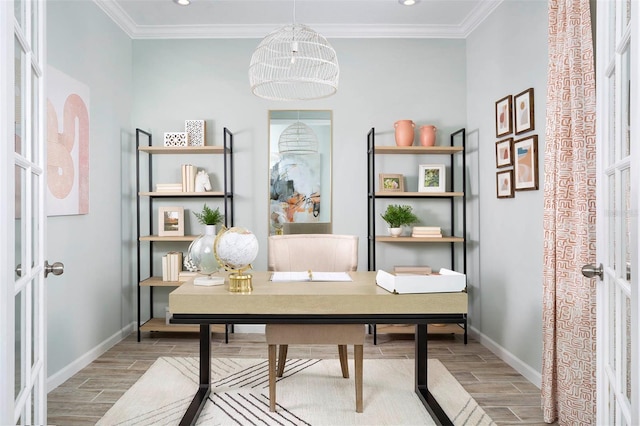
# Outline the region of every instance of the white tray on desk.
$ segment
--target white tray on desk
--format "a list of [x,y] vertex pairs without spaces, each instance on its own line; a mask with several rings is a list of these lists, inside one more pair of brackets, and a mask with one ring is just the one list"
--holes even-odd
[[390,292],[399,294],[420,293],[460,292],[466,288],[466,275],[448,269],[442,268],[438,274],[424,275],[397,275],[381,270],[376,273],[376,284],[381,287]]

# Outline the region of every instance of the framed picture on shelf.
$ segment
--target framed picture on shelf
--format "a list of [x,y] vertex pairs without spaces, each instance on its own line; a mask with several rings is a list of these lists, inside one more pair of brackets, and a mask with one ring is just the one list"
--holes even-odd
[[513,177],[513,169],[508,169],[510,170],[498,171],[496,174],[497,198],[513,198],[515,193],[514,194]]
[[513,138],[509,138],[504,140],[496,142],[496,167],[499,168],[513,165],[513,154],[512,156]]
[[496,130],[496,137],[501,137],[508,134],[512,133],[513,129],[512,114],[512,95],[509,95],[495,102],[495,108]]
[[515,190],[538,190],[538,171],[537,134],[529,137],[514,141],[513,156],[514,154],[514,180]]
[[381,192],[404,192],[404,178],[402,174],[379,174],[379,184]]
[[170,207],[159,207],[158,222],[159,236],[184,236],[184,208],[179,206],[172,206]]
[[418,192],[445,192],[445,164],[440,164],[438,165],[419,165],[418,184]]
[[534,92],[533,88],[530,88],[514,96],[515,126],[515,134],[520,134],[525,132],[534,130]]

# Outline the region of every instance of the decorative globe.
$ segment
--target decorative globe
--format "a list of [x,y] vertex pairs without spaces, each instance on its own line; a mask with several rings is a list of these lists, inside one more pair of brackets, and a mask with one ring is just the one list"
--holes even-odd
[[214,244],[216,257],[225,269],[237,271],[241,272],[245,269],[250,268],[252,263],[257,256],[259,247],[257,239],[251,231],[241,227],[233,227],[229,229],[224,229],[219,232]]

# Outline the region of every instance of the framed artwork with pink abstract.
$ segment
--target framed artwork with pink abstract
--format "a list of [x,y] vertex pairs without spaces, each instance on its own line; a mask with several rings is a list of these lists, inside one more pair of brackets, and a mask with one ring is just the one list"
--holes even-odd
[[514,198],[514,188],[513,184],[514,176],[513,169],[508,169],[510,170],[498,171],[496,174],[496,178],[497,198]]
[[535,127],[534,122],[534,92],[533,88],[530,88],[514,96],[514,104],[515,134],[520,134],[525,132],[534,130]]
[[500,168],[514,165],[513,164],[513,157],[512,153],[513,143],[513,138],[509,138],[504,140],[496,142],[496,167]]
[[538,190],[538,158],[537,145],[538,139],[537,134],[529,137],[514,141],[513,156],[514,154],[514,167],[515,189],[519,191],[526,190]]
[[89,97],[90,91],[88,86],[53,67],[48,66],[47,103],[47,180],[46,207],[48,216],[89,214],[89,180],[90,116]]
[[508,134],[512,133],[513,129],[512,112],[512,95],[509,95],[495,102],[495,108],[496,130],[496,137],[501,137]]

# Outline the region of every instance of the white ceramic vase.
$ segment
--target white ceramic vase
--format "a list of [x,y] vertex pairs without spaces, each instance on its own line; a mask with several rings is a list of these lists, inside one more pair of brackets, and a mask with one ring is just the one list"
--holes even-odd
[[390,236],[395,237],[399,237],[402,233],[402,227],[398,227],[396,228],[387,228]]

